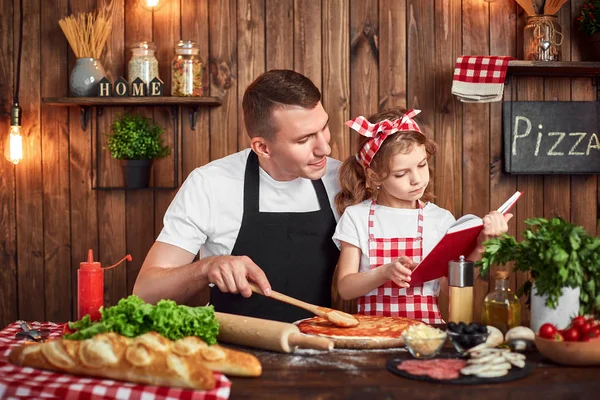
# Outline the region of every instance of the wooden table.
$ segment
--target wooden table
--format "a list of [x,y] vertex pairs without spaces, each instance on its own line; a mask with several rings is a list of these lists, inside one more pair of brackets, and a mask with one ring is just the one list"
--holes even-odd
[[[475,400],[520,399],[532,400],[537,399],[600,399],[600,367],[562,367],[545,360],[536,351],[527,353],[528,360],[534,367],[530,375],[520,380],[499,384],[477,385],[455,385],[424,382],[402,378],[385,370],[386,362],[392,358],[411,358],[410,354],[401,349],[368,351],[348,350],[335,350],[329,353],[306,350],[291,354],[285,354],[241,348],[257,356],[263,364],[263,375],[259,378],[229,378],[233,381],[231,399],[352,399],[360,400],[391,399],[471,399]],[[454,349],[444,348],[443,353],[453,353]]]

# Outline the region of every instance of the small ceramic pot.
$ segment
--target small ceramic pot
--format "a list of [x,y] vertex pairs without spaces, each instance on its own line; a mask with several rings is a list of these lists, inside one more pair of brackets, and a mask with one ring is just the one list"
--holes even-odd
[[153,160],[141,159],[143,160],[121,160],[121,164],[123,173],[125,187],[130,188],[145,188],[149,187],[151,171]]
[[100,62],[93,58],[80,58],[76,60],[76,64],[71,73],[70,78],[70,85],[71,95],[78,97],[93,97],[97,96],[97,86],[100,80],[106,76],[105,70]]
[[559,297],[556,309],[552,309],[546,306],[547,296],[543,296],[537,295],[537,290],[534,282],[531,291],[531,320],[530,327],[534,332],[538,332],[539,328],[545,323],[551,323],[559,329],[563,329],[568,326],[572,318],[579,314],[579,304],[580,288],[563,288],[561,297]]

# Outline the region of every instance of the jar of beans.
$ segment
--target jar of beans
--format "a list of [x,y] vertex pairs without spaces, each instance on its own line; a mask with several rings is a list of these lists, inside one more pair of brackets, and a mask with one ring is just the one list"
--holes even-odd
[[155,56],[156,47],[153,42],[145,41],[138,42],[131,46],[132,56],[128,63],[128,78],[129,84],[139,77],[145,83],[147,84],[156,77],[159,77],[159,72],[158,61]]
[[175,49],[176,54],[171,65],[171,96],[203,96],[203,75],[204,61],[198,56],[199,50],[193,41],[186,41],[180,40]]

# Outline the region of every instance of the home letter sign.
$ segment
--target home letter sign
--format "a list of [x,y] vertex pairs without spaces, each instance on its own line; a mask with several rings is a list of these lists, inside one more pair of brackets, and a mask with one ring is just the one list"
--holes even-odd
[[131,96],[134,97],[139,97],[146,96],[147,94],[147,87],[146,85],[141,78],[137,77],[131,84]]
[[112,84],[105,76],[104,78],[100,80],[97,87],[98,87],[98,97],[108,97],[112,96]]
[[113,96],[120,97],[125,97],[129,95],[129,86],[127,81],[122,77],[119,77],[115,82],[114,87],[114,91]]
[[164,85],[162,80],[161,80],[157,77],[156,77],[150,81],[149,86],[149,96],[162,96],[164,91]]

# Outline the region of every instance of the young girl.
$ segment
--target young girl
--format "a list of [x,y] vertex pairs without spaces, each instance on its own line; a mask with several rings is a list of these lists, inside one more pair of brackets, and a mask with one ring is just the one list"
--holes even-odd
[[[427,161],[435,154],[436,145],[422,133],[414,118],[421,110],[392,109],[382,112],[367,119],[360,117],[345,123],[360,134],[358,142],[358,153],[345,161],[340,168],[341,191],[335,199],[337,209],[342,215],[332,239],[341,247],[337,283],[340,296],[345,300],[357,298],[358,314],[404,317],[421,320],[428,323],[443,323],[438,306],[441,279],[427,282],[420,286],[410,287],[411,271],[443,236],[455,219],[450,212],[432,204],[431,170]],[[481,243],[489,238],[507,232],[507,221],[513,216],[494,211],[483,218],[484,226],[475,251],[466,258],[473,260],[479,260],[483,249]]]

